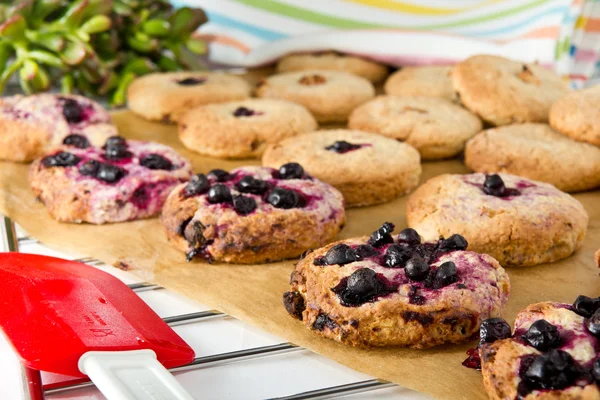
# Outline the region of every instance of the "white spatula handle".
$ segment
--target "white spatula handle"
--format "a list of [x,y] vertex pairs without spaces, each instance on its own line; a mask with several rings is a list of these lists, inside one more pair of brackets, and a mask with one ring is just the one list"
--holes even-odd
[[136,350],[132,351],[107,352],[97,351],[91,351],[84,354],[79,360],[78,366],[81,372],[86,374],[108,400],[194,400],[156,358],[156,354],[151,350]]

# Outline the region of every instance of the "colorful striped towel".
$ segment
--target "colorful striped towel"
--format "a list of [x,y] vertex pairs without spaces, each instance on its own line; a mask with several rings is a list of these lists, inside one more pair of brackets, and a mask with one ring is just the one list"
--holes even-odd
[[[592,8],[587,3],[597,3],[599,0],[318,0],[178,0],[175,4],[200,6],[207,11],[210,22],[201,28],[201,33],[211,37],[211,60],[217,63],[247,67],[266,64],[290,52],[332,50],[362,55],[396,65],[452,63],[474,54],[495,54],[550,66],[556,65],[557,70],[567,76],[575,67],[580,21],[584,9]],[[585,26],[595,24],[594,18],[586,20]],[[592,72],[582,71],[581,76],[589,76]]]

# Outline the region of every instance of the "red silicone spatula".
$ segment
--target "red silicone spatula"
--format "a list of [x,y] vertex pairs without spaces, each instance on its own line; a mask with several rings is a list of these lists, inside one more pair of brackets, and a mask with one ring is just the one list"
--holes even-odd
[[73,376],[88,376],[108,399],[137,399],[149,398],[182,399],[192,399],[165,368],[183,365],[193,360],[194,352],[183,340],[128,287],[111,275],[84,264],[51,257],[16,253],[0,253],[0,326],[26,366],[33,369]]

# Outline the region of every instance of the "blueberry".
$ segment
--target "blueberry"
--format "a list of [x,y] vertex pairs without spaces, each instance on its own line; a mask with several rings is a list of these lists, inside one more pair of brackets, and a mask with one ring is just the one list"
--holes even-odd
[[184,86],[192,86],[202,84],[206,81],[206,78],[198,78],[190,77],[177,81],[178,84]]
[[84,149],[90,147],[90,145],[89,141],[85,136],[77,134],[73,134],[66,136],[63,141],[63,144],[81,149]]
[[192,196],[205,193],[208,191],[210,185],[207,178],[204,174],[199,174],[192,176],[190,180],[186,186],[184,190],[186,196]]
[[240,195],[233,197],[233,205],[235,210],[238,214],[245,215],[249,214],[255,210],[257,206],[256,202],[253,198],[249,197],[245,197]]
[[600,310],[596,310],[592,316],[584,321],[586,327],[590,333],[599,338],[600,338]]
[[438,246],[438,250],[447,252],[449,251],[462,250],[466,250],[468,246],[467,240],[462,236],[458,234],[455,234],[441,241]]
[[457,270],[456,266],[453,262],[449,261],[440,265],[435,272],[433,283],[433,288],[438,289],[449,285],[458,281]]
[[91,159],[84,163],[79,167],[79,171],[82,175],[89,176],[96,176],[97,173],[101,163],[95,160]]
[[392,243],[393,239],[391,233],[394,229],[394,224],[389,222],[385,222],[380,228],[372,233],[368,241],[369,244],[375,247],[380,247],[388,243]]
[[289,209],[299,206],[300,200],[298,196],[295,191],[276,187],[269,194],[267,198],[267,202],[276,208]]
[[342,243],[343,244],[338,244],[329,249],[323,258],[325,265],[342,265],[350,263],[358,260],[358,256],[355,250],[354,250],[347,245]]
[[375,271],[369,268],[360,268],[353,272],[348,279],[347,282],[346,290],[356,297],[356,299],[362,303],[368,301],[381,292],[382,286],[377,279]]
[[209,171],[207,175],[208,178],[212,178],[218,182],[224,182],[228,181],[231,177],[229,173],[227,171],[220,169],[214,169],[210,171]]
[[378,251],[371,246],[369,245],[364,244],[366,245],[360,245],[355,249],[356,253],[361,260],[364,259],[376,256],[378,255]]
[[123,137],[117,136],[112,136],[108,138],[107,139],[105,143],[104,148],[117,146],[126,147],[127,145],[126,141]]
[[145,156],[139,160],[141,165],[152,170],[169,170],[173,169],[173,165],[171,161],[164,157],[158,154],[153,153]]
[[218,203],[230,202],[232,200],[232,196],[230,191],[228,187],[222,184],[216,184],[208,189],[208,201],[213,204]]
[[266,182],[248,175],[243,177],[236,185],[236,189],[241,192],[244,193],[261,194],[265,192],[267,188]]
[[600,298],[591,298],[586,296],[580,295],[575,301],[572,306],[574,311],[585,318],[591,317],[600,307]]
[[109,164],[101,163],[96,174],[96,178],[102,181],[109,183],[114,183],[122,179],[125,175],[125,171],[119,167]]
[[557,327],[542,319],[536,321],[532,324],[527,332],[523,335],[523,339],[532,346],[538,350],[544,352],[556,347],[560,346],[561,341],[559,332]]
[[353,144],[346,141],[337,141],[332,144],[324,148],[327,150],[342,154],[354,150],[358,149],[362,147],[361,145]]
[[500,318],[490,318],[483,321],[480,326],[480,343],[492,343],[498,340],[509,338],[512,336],[511,331],[511,327],[504,319]]
[[237,117],[248,117],[253,116],[258,114],[258,113],[251,109],[244,107],[238,107],[233,113],[234,116]]
[[302,179],[304,173],[304,169],[300,164],[296,163],[289,163],[282,165],[279,169],[279,179]]
[[599,357],[595,359],[592,366],[592,374],[594,378],[597,382],[600,382],[600,357]]
[[68,123],[80,123],[83,119],[83,110],[77,101],[73,99],[67,98],[63,98],[63,108],[62,112],[64,117]]
[[395,244],[392,244],[387,250],[384,257],[384,261],[386,266],[390,268],[400,268],[404,267],[405,263],[411,258],[412,254],[406,247]]
[[541,388],[553,390],[565,388],[573,384],[579,375],[578,370],[572,357],[565,351],[554,349],[536,358],[525,373],[525,378],[534,385]]
[[422,258],[418,257],[414,257],[409,260],[406,264],[405,270],[406,276],[410,279],[414,281],[422,281],[426,279],[428,275],[430,270],[430,266]]
[[41,162],[44,167],[67,167],[74,166],[79,163],[81,159],[77,156],[71,153],[67,152],[60,152],[56,154],[49,156],[43,158]]
[[421,243],[421,239],[417,231],[411,228],[406,228],[399,233],[398,237],[398,241],[401,243],[405,243],[412,246],[416,245]]
[[501,177],[496,174],[491,175],[486,175],[485,180],[483,186],[483,190],[486,194],[498,197],[504,196],[506,188],[504,183]]

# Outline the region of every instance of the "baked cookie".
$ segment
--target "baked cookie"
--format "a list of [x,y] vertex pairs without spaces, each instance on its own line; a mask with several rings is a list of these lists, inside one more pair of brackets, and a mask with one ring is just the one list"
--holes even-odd
[[195,107],[206,104],[241,100],[249,97],[251,90],[249,85],[245,80],[238,76],[221,73],[201,71],[188,72],[153,73],[135,79],[129,86],[127,92],[127,102],[130,110],[148,120],[168,122],[177,120],[186,112]]
[[377,135],[364,132],[339,129],[320,131],[287,139],[266,149],[262,161],[265,166],[274,167],[290,162],[299,162],[313,176],[334,186],[343,194],[346,206],[366,206],[386,202],[409,192],[418,185],[421,169],[419,153],[410,145]]
[[379,96],[355,109],[350,116],[348,124],[351,129],[357,129],[376,133],[406,142],[416,148],[420,152],[422,160],[430,160],[454,157],[462,151],[467,140],[472,137],[482,129],[481,121],[473,114],[448,100],[440,98],[416,96]]
[[592,189],[600,186],[600,149],[592,145],[572,140],[558,133],[546,124],[538,124],[529,123],[504,126],[483,131],[468,141],[465,151],[465,164],[474,171],[487,173],[504,172],[552,184],[559,189],[566,192],[574,192]]
[[562,97],[553,104],[550,110],[550,123],[553,128],[566,135],[576,140],[590,143],[600,147],[600,109],[598,105],[600,104],[600,84],[596,86],[574,92]]
[[497,56],[485,55],[477,55],[469,58],[455,65],[452,75],[454,88],[458,92],[461,102],[470,110],[478,115],[483,119],[494,125],[505,125],[514,123],[533,122],[547,122],[550,108],[555,101],[570,92],[569,84],[553,72],[535,64],[529,64]]
[[304,105],[315,117],[318,122],[342,122],[346,121],[351,111],[361,104],[374,97],[375,93],[373,85],[366,79],[346,72],[321,70],[308,70],[274,75],[267,78],[257,87],[256,93],[258,97],[283,99]]
[[421,233],[426,240],[431,240],[454,233],[459,233],[468,240],[471,250],[491,255],[504,266],[527,266],[551,262],[567,257],[580,247],[587,228],[588,214],[578,200],[548,184],[507,174],[491,175],[478,173],[463,175],[441,175],[431,179],[419,187],[407,200],[407,224]]
[[169,193],[176,185],[189,179],[192,174],[190,162],[168,147],[157,143],[129,140],[119,137],[110,137],[102,148],[87,146],[79,142],[66,146],[52,154],[33,162],[30,169],[29,179],[33,192],[49,211],[53,218],[62,222],[85,222],[96,224],[127,221],[155,216],[159,213]]
[[593,299],[585,296],[579,296],[573,305],[553,302],[544,302],[530,305],[517,315],[513,335],[506,321],[498,319],[483,322],[480,349],[481,366],[484,385],[490,399],[496,400],[509,399],[600,399],[600,359],[598,355],[598,345],[600,337],[600,298]]
[[190,150],[209,156],[227,158],[244,158],[259,157],[268,144],[276,143],[285,138],[312,131],[318,127],[317,122],[307,109],[299,104],[277,99],[249,99],[242,101],[207,105],[196,108],[187,113],[180,119],[178,129],[180,141]]
[[386,66],[357,56],[338,54],[334,52],[327,52],[319,54],[293,54],[285,56],[278,61],[277,68],[277,72],[281,73],[310,70],[330,70],[348,72],[362,77],[374,83],[382,81],[388,75],[388,67]]
[[306,175],[299,164],[286,164],[277,169],[251,166],[238,168],[228,173],[222,170],[213,170],[206,175],[198,174],[187,183],[176,187],[168,198],[161,216],[169,240],[175,247],[187,254],[187,261],[200,257],[211,261],[246,264],[268,262],[296,257],[308,249],[328,244],[341,230],[345,222],[345,215],[342,196],[334,187]]
[[29,161],[42,156],[56,147],[61,145],[67,136],[76,135],[94,145],[101,145],[108,137],[117,135],[117,129],[111,122],[109,114],[97,103],[82,96],[72,95],[38,94],[40,95],[6,97],[0,98],[0,159],[20,162]]
[[422,242],[418,232],[406,228],[396,237],[391,236],[395,225],[388,222],[370,236],[349,239],[331,244],[309,254],[297,264],[290,278],[291,290],[283,294],[283,303],[290,315],[300,320],[315,333],[348,345],[361,347],[378,346],[408,346],[416,348],[426,348],[448,342],[454,343],[467,340],[478,331],[481,320],[500,315],[510,292],[509,277],[497,261],[487,255],[466,251],[467,243],[461,235],[455,235],[432,242]]
[[393,74],[389,77],[384,86],[385,93],[397,96],[416,96],[437,97],[446,99],[454,102],[458,102],[458,96],[453,86],[451,76],[452,66],[420,66],[418,67],[404,67]]

